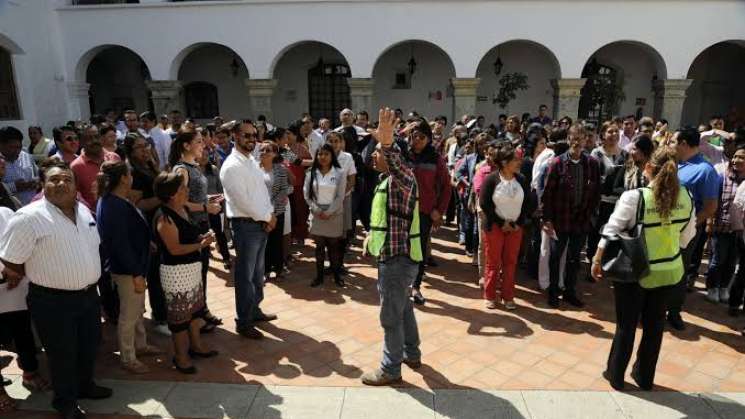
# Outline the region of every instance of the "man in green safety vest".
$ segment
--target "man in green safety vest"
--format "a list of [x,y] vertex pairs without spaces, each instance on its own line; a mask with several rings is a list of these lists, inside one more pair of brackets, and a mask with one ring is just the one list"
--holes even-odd
[[409,298],[409,290],[417,275],[422,257],[419,220],[418,188],[414,172],[401,163],[401,150],[394,143],[393,132],[397,124],[396,111],[387,108],[379,110],[379,126],[374,136],[379,143],[372,157],[375,170],[381,173],[381,180],[376,188],[373,200],[369,233],[363,245],[363,254],[375,256],[378,260],[378,288],[381,306],[380,320],[384,331],[384,344],[383,357],[380,368],[363,374],[361,381],[368,385],[388,385],[401,381],[401,363],[405,364],[414,369],[421,367],[421,353],[419,349],[419,335],[412,302]]

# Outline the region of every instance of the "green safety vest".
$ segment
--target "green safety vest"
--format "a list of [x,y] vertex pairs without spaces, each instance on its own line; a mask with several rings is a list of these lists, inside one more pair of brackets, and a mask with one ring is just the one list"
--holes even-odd
[[[688,225],[693,209],[692,201],[687,189],[681,185],[677,203],[670,215],[669,220],[661,220],[654,205],[645,205],[642,220],[650,268],[649,274],[640,280],[640,285],[644,288],[654,288],[677,284],[682,278],[685,270],[680,247],[680,233]],[[653,191],[649,188],[642,188],[642,197],[645,203],[654,203]]]
[[[370,219],[370,234],[368,242],[368,252],[375,257],[379,257],[382,249],[387,239],[388,231],[388,216],[389,212],[388,203],[388,189],[389,179],[387,178],[377,186],[375,190]],[[409,256],[414,262],[422,262],[422,251],[420,239],[419,202],[417,196],[415,207],[411,221],[409,232]],[[393,216],[398,216],[404,218],[409,218],[403,215],[397,214]]]

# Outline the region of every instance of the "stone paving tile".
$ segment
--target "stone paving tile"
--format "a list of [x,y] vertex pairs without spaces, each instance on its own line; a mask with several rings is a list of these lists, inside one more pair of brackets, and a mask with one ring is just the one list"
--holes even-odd
[[434,390],[435,418],[440,419],[521,419],[530,417],[529,413],[521,392],[517,391],[487,391],[475,389],[471,390]]
[[259,389],[256,385],[245,385],[224,384],[217,386],[207,383],[176,383],[153,415],[165,417],[186,417],[209,418],[238,418],[245,417]]
[[745,418],[745,394],[739,393],[716,393],[712,394],[706,393],[699,396],[722,418]]
[[[663,392],[639,392],[621,393],[615,392],[610,394],[620,407],[625,415],[630,418],[643,418],[668,419],[685,418],[708,419],[718,419],[719,415],[705,400],[695,393]],[[742,409],[741,404],[732,410]],[[739,416],[721,416],[734,418]],[[727,403],[722,400],[716,403]]]
[[411,418],[434,418],[434,393],[420,389],[398,388],[379,388],[375,389],[365,388],[347,388],[344,397],[344,403],[340,419],[372,419]]
[[595,393],[560,391],[523,391],[523,396],[529,412],[532,418],[590,419],[623,417],[623,413],[609,393]]
[[248,412],[246,417],[253,419],[275,419],[279,418],[292,419],[323,419],[340,417],[341,412],[344,401],[345,388],[307,388],[297,387],[267,386],[259,389]]

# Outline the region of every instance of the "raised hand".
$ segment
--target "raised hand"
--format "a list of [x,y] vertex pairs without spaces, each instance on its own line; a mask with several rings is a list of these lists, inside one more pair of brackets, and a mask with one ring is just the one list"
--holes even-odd
[[374,136],[379,143],[384,147],[390,146],[393,142],[393,136],[394,130],[398,125],[398,119],[396,116],[395,111],[388,108],[381,108],[379,111],[379,120],[378,127],[374,134]]

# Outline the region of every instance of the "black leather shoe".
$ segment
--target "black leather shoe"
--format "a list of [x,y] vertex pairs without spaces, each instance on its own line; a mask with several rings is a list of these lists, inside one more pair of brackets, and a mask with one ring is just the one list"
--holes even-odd
[[323,282],[323,277],[317,277],[310,283],[310,287],[316,287],[320,286]]
[[57,409],[63,419],[84,419],[87,417],[85,411],[82,410],[80,406],[76,405],[70,408],[62,409]]
[[732,317],[738,317],[740,314],[740,309],[736,307],[730,307],[728,310],[728,315]]
[[179,366],[175,357],[172,360],[172,362],[177,371],[178,371],[183,374],[192,375],[197,373],[197,369],[194,365],[188,366],[190,367],[183,367]]
[[608,381],[612,388],[618,391],[624,391],[625,383],[622,379],[620,382],[612,379],[608,370],[605,370],[602,374],[603,377]]
[[260,313],[260,314],[254,318],[254,321],[259,322],[267,322],[276,320],[278,318],[276,314],[268,314],[261,312]]
[[581,308],[585,306],[584,302],[579,299],[575,294],[572,294],[568,295],[564,295],[562,299],[571,305],[578,308]]
[[220,353],[216,350],[211,350],[207,352],[198,352],[191,349],[189,349],[188,353],[191,358],[211,358],[216,356]]
[[334,279],[334,282],[338,287],[343,288],[345,287],[345,281],[340,277],[338,277]]
[[653,389],[653,385],[648,385],[644,384],[644,386],[641,382],[638,371],[636,369],[632,369],[631,376],[632,378],[639,388],[645,391],[650,391]]
[[84,391],[81,391],[78,397],[80,399],[86,399],[97,400],[106,399],[111,397],[113,393],[112,389],[94,384],[90,384],[92,385]]
[[415,289],[414,288],[412,293],[411,298],[414,303],[415,304],[419,305],[423,305],[426,303],[426,299],[423,296],[419,290]]
[[263,338],[263,334],[255,328],[253,327],[248,327],[244,328],[237,329],[237,333],[244,337],[257,340]]
[[557,295],[549,295],[548,298],[548,305],[553,308],[559,308],[560,306],[560,301]]
[[674,329],[679,331],[683,331],[687,328],[686,327],[685,323],[680,315],[681,314],[671,314],[673,313],[667,315],[667,320],[670,326]]

